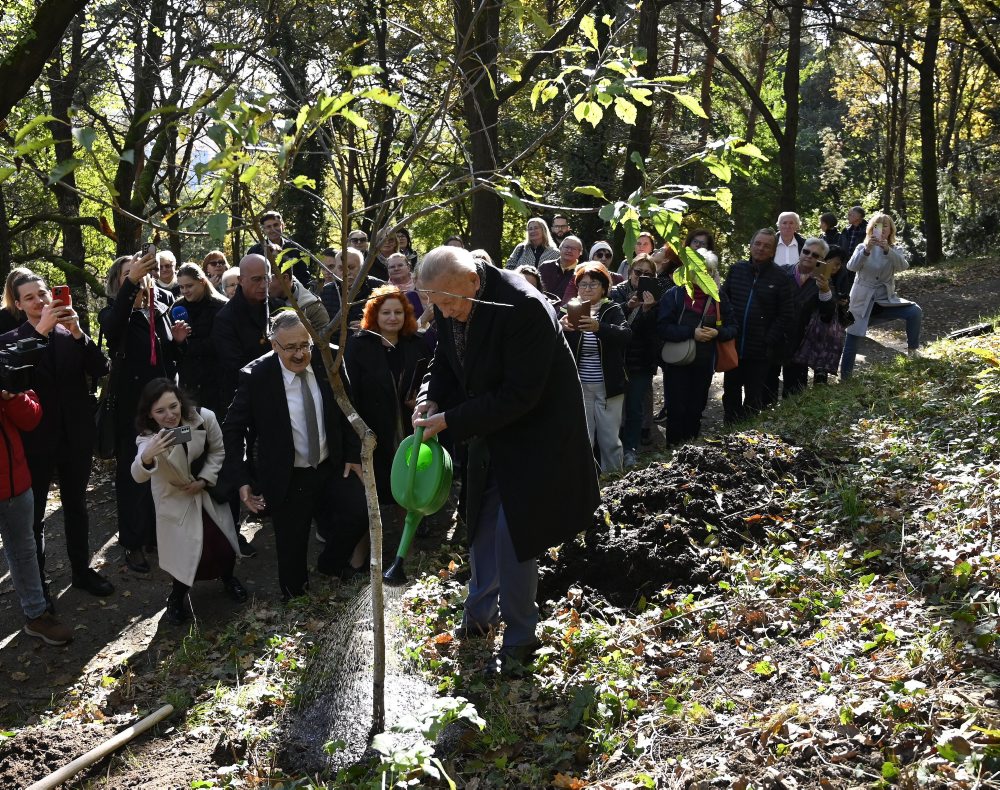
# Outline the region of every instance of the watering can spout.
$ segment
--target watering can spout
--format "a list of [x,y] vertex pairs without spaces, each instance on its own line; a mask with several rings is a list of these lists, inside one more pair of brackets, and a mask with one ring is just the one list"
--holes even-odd
[[404,571],[404,556],[397,556],[391,566],[383,573],[383,581],[386,585],[395,587],[404,585],[408,580]]

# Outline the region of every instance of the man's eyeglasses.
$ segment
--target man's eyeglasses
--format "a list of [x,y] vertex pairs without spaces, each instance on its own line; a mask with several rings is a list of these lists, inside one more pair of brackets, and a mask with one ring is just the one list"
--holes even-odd
[[357,246],[366,243],[367,239],[363,237],[349,237],[348,244]]
[[822,254],[811,250],[805,249],[807,250],[803,250],[802,254],[817,260],[821,258]]
[[594,253],[594,258],[603,258],[612,259],[612,253],[604,250],[600,250]]
[[276,340],[273,340],[274,344],[283,351],[290,354],[303,353],[310,353],[314,345],[312,342],[302,343],[285,346],[281,344]]

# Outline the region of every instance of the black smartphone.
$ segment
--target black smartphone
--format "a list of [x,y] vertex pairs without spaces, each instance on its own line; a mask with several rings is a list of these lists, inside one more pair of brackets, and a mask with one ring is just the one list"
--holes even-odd
[[651,293],[655,300],[660,298],[661,292],[660,284],[658,278],[647,276],[639,276],[637,289],[640,295],[645,292]]
[[167,429],[170,440],[167,446],[174,446],[180,444],[185,444],[191,441],[192,435],[191,427],[188,425],[182,425],[171,429]]
[[143,243],[140,254],[140,257],[144,257],[150,254],[156,255],[157,251],[157,248],[155,244],[151,242],[148,242],[144,244]]

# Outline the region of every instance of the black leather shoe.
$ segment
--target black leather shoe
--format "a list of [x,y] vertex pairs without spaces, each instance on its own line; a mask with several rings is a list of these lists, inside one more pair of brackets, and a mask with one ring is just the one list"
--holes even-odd
[[232,599],[239,603],[244,603],[249,597],[248,592],[239,580],[235,577],[231,577],[223,580],[223,586]]
[[497,658],[497,669],[500,675],[511,677],[524,677],[531,674],[534,654],[542,645],[537,639],[527,645],[505,646],[500,649]]
[[146,574],[150,573],[150,566],[142,549],[136,549],[132,550],[126,550],[125,555],[125,560],[129,569],[137,573]]
[[180,625],[190,619],[190,614],[187,609],[184,598],[176,599],[172,597],[168,597],[166,604],[165,611],[163,619],[169,623],[175,625]]
[[243,558],[253,558],[257,556],[257,551],[242,534],[237,534],[238,540],[239,556]]
[[355,567],[349,564],[347,564],[342,570],[340,575],[343,582],[350,582],[368,575],[368,566],[364,565],[360,567]]
[[460,640],[485,638],[493,633],[497,625],[485,625],[478,623],[463,623],[452,630],[452,636]]
[[95,596],[104,597],[112,595],[116,588],[105,578],[92,568],[88,568],[80,573],[74,573],[72,577],[72,586],[83,590]]

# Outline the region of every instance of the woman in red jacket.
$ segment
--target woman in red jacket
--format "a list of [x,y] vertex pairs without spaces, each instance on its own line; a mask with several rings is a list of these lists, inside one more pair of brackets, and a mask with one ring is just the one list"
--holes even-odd
[[34,536],[32,527],[34,512],[31,478],[19,432],[33,430],[41,420],[41,408],[35,393],[31,390],[14,394],[5,389],[0,392],[0,534],[12,581],[26,619],[24,630],[26,634],[39,638],[51,645],[63,645],[72,640],[72,630],[61,623],[48,611],[37,561]]

